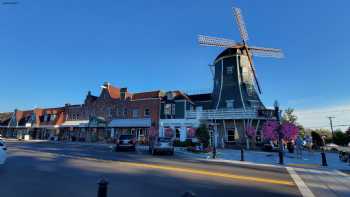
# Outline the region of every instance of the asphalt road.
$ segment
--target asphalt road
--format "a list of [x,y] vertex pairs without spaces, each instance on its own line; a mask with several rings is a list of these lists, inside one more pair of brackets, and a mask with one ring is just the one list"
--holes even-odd
[[240,165],[234,165],[197,161],[177,155],[173,156],[160,155],[156,156],[149,155],[146,151],[128,152],[112,152],[109,148],[101,146],[75,145],[43,143],[21,142],[7,142],[8,150],[8,159],[6,164],[0,168],[0,197],[97,197],[97,182],[103,176],[109,181],[108,190],[108,196],[154,196],[179,197],[186,191],[190,191],[201,197],[210,196],[299,196],[301,195],[287,171],[282,168],[260,167]]

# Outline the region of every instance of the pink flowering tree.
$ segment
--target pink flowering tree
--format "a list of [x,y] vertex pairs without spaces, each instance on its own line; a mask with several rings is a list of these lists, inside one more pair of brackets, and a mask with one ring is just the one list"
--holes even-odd
[[246,133],[247,138],[246,139],[247,141],[246,146],[247,144],[247,149],[250,149],[250,142],[253,141],[254,141],[256,134],[256,129],[254,127],[250,126],[249,125],[246,129],[245,133]]
[[282,129],[284,138],[283,139],[287,141],[296,140],[297,136],[299,132],[299,128],[294,124],[292,123],[286,122],[282,124],[281,129]]
[[266,121],[263,126],[262,128],[263,132],[263,136],[265,139],[272,140],[277,140],[278,138],[278,130],[277,132],[278,127],[278,123],[275,121]]
[[249,137],[247,138],[253,139],[256,135],[256,129],[254,127],[250,126],[246,128],[246,135]]
[[295,140],[298,134],[299,130],[297,126],[293,123],[286,122],[284,123],[280,126],[279,125],[276,121],[266,121],[263,126],[263,134],[265,139],[272,140],[278,140],[279,136],[278,131],[278,129],[280,129],[282,133],[281,134],[282,139],[286,141]]

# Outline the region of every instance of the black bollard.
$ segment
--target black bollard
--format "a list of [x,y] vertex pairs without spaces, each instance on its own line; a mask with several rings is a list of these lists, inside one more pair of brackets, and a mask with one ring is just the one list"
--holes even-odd
[[244,150],[242,146],[240,150],[241,156],[241,157],[240,161],[244,161]]
[[322,166],[328,166],[326,156],[324,150],[322,150],[321,154],[322,162]]
[[102,178],[98,183],[98,192],[97,197],[107,197],[108,181],[104,178]]
[[215,159],[216,157],[216,148],[214,146],[213,151],[212,158]]
[[196,195],[194,193],[190,192],[186,192],[181,196],[184,197],[195,197]]
[[279,151],[279,163],[280,165],[284,165],[283,151]]

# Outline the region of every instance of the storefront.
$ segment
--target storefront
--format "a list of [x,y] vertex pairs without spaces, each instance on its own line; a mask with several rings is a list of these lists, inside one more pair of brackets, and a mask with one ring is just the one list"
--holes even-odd
[[198,120],[194,119],[161,119],[160,122],[159,136],[162,137],[170,137],[180,141],[186,141],[187,139],[191,139],[195,138],[195,132],[196,128],[198,128],[200,123]]
[[72,141],[86,141],[87,135],[87,129],[89,122],[89,120],[78,120],[74,121],[67,121],[60,125],[60,129],[58,137],[59,140]]
[[152,126],[152,122],[150,118],[145,118],[141,119],[114,119],[110,122],[108,126],[111,130],[112,131],[111,135],[115,138],[120,135],[123,134],[130,134],[136,136],[138,142],[142,143],[146,143],[148,139],[149,133]]

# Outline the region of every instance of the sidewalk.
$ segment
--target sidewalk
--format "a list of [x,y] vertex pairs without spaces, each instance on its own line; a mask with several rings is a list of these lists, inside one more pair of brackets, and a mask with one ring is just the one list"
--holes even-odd
[[[320,152],[314,152],[310,153],[304,151],[301,159],[296,158],[296,154],[285,153],[284,160],[285,165],[293,167],[314,168],[328,169],[343,170],[350,170],[350,164],[340,161],[337,153],[326,153],[327,163],[328,161],[328,166],[326,167],[321,166],[321,156]],[[252,163],[260,164],[273,165],[278,165],[278,152],[272,152],[252,151],[244,150],[244,157],[245,161]],[[215,161],[229,162],[230,161],[240,161],[240,150],[224,149],[219,149],[217,152],[217,158]],[[179,153],[187,156],[192,157],[199,159],[204,159],[211,160],[212,154],[210,153],[195,153],[189,152],[184,149],[178,149]]]
[[274,152],[249,151],[245,151],[245,161],[240,161],[240,150],[230,150],[228,149],[218,150],[217,159],[211,159],[211,153],[205,154],[200,154],[188,152],[184,149],[178,149],[176,153],[201,160],[215,162],[228,163],[244,165],[263,166],[285,168],[288,172],[304,197],[346,197],[350,196],[350,175],[338,170],[350,170],[349,164],[341,162],[336,153],[326,153],[328,163],[328,167],[321,166],[321,157],[319,152],[307,153],[309,152],[303,152],[303,159],[297,159],[294,154],[286,153],[284,159],[285,165],[278,165],[278,153]]

